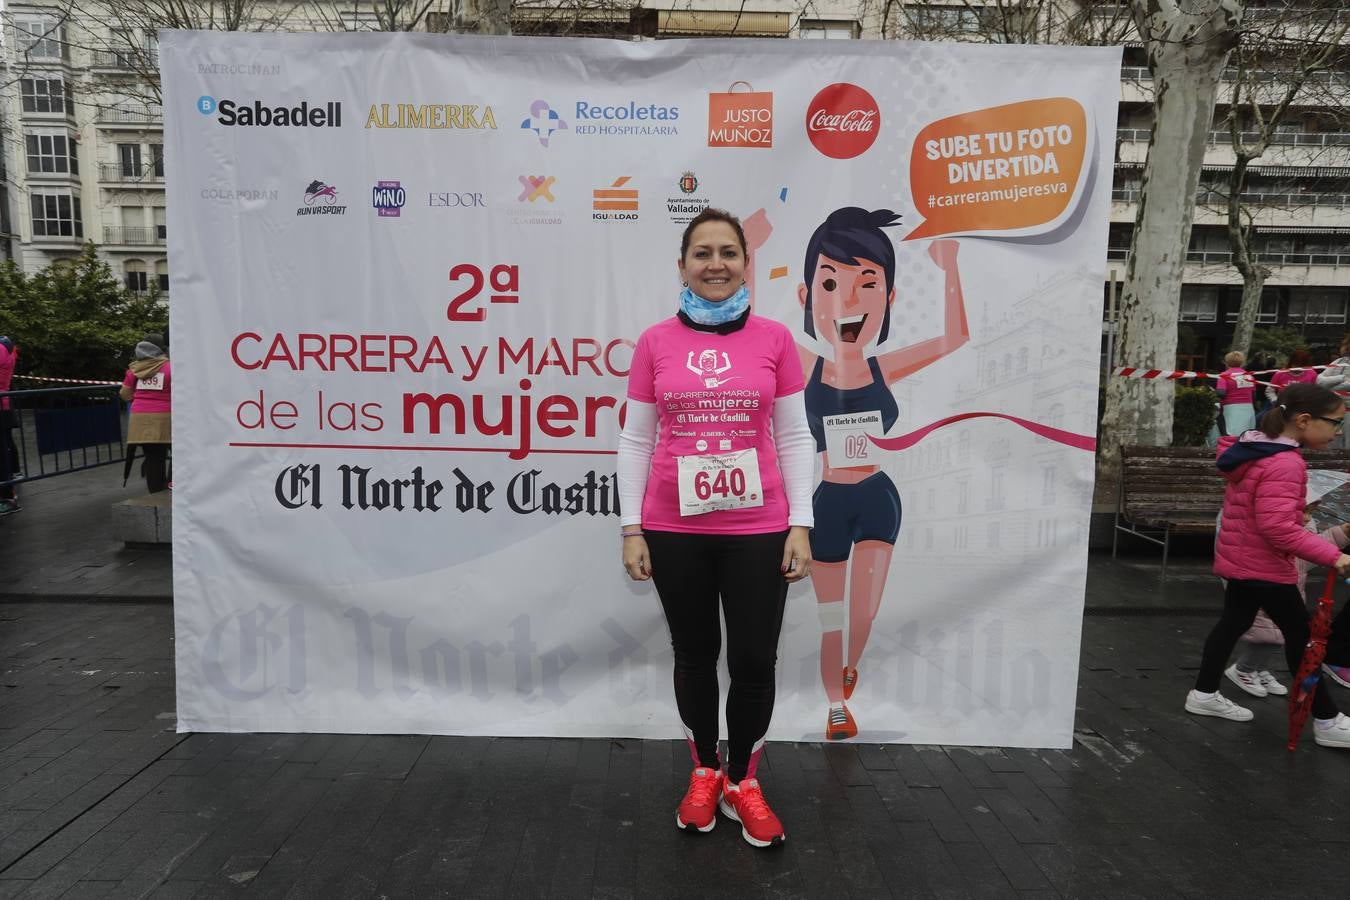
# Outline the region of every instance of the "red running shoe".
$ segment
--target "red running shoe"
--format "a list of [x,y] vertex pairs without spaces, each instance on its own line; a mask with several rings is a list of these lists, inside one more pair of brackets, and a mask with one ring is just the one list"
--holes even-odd
[[836,707],[832,706],[828,712],[826,734],[827,740],[845,740],[857,736],[857,726],[851,714],[844,705]]
[[717,806],[723,790],[723,776],[721,772],[707,767],[699,767],[694,769],[691,775],[688,789],[677,811],[677,827],[683,830],[694,830],[705,833],[710,831],[715,827]]
[[843,693],[844,699],[851,699],[857,684],[858,678],[857,668],[851,669],[847,667],[843,669]]
[[742,824],[742,837],[753,846],[763,848],[781,845],[785,842],[785,835],[780,821],[768,806],[764,799],[757,779],[744,779],[737,785],[725,784],[720,803],[720,810],[730,818]]

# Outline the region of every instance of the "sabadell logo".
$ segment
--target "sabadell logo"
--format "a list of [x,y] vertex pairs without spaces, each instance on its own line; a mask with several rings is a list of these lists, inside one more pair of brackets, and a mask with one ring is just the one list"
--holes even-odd
[[867,151],[876,140],[880,129],[880,116],[877,102],[865,89],[850,83],[834,83],[821,90],[809,104],[806,116],[806,128],[809,139],[819,152],[833,159],[847,159],[856,157]]
[[269,106],[260,100],[242,101],[227,99],[219,99],[203,94],[196,103],[196,107],[201,114],[207,116],[216,115],[217,124],[239,127],[341,127],[341,101],[330,101],[320,104],[303,101],[294,106],[283,105]]

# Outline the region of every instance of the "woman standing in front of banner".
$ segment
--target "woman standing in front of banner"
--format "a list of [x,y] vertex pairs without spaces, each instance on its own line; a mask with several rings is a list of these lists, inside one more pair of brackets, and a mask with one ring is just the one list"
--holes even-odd
[[147,334],[135,347],[133,360],[125,375],[120,395],[124,401],[131,401],[127,440],[128,446],[139,445],[145,454],[144,470],[149,494],[160,492],[168,486],[166,466],[171,437],[171,365],[166,352],[167,340],[160,334]]
[[[677,811],[678,828],[706,832],[715,826],[717,809],[741,824],[743,837],[755,847],[769,847],[784,842],[783,826],[765,802],[755,771],[774,706],[776,657],[788,586],[810,574],[812,451],[803,398],[803,380],[790,331],[778,323],[752,314],[746,285],[747,247],[740,221],[722,210],[706,209],[683,232],[679,270],[684,283],[678,314],[645,330],[636,345],[629,377],[626,420],[620,439],[618,463],[624,567],[633,580],[653,579],[672,635],[675,697],[695,764],[687,792]],[[721,648],[719,596],[727,634],[727,659],[731,682],[727,701],[728,757],[724,772],[718,752],[720,692],[717,669]]]
[[[822,478],[813,496],[815,526],[811,534],[815,571],[812,581],[821,625],[821,675],[828,703],[826,739],[839,740],[856,737],[858,727],[846,705],[859,681],[858,666],[880,606],[901,522],[901,501],[894,484],[879,464],[884,454],[866,436],[883,436],[898,419],[899,411],[891,385],[951,353],[970,340],[956,258],[958,245],[951,240],[935,241],[927,252],[945,274],[944,332],[933,338],[868,356],[868,345],[888,339],[895,288],[896,253],[884,229],[899,223],[893,211],[846,207],[833,211],[812,235],[806,249],[804,279],[797,292],[804,312],[804,332],[833,349],[830,360],[798,344],[801,367],[808,376],[804,397],[816,451],[822,454]],[[844,635],[846,623],[848,634],[846,659]]]

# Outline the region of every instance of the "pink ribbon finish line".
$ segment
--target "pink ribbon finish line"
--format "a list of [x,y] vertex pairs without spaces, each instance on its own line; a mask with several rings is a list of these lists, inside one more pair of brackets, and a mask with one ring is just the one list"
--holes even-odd
[[1012,422],[1037,435],[1074,448],[1095,452],[1097,444],[1095,437],[1083,435],[1052,427],[1014,416],[993,412],[971,412],[945,418],[904,435],[888,438],[869,437],[872,442],[883,449],[890,450],[904,450],[915,445],[930,433],[948,425],[965,420],[985,417],[1002,419]]

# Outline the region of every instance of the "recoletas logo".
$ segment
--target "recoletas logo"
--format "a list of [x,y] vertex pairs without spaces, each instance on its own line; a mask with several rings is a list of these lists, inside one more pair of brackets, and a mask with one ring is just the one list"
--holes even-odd
[[196,101],[196,107],[203,116],[215,116],[217,124],[235,127],[341,127],[341,101],[314,103],[304,100],[293,106],[283,104],[271,106],[258,99],[246,101],[230,99],[218,99],[204,94]]

